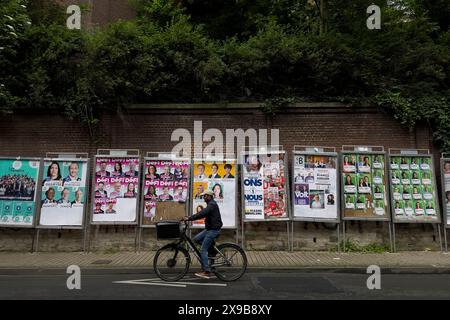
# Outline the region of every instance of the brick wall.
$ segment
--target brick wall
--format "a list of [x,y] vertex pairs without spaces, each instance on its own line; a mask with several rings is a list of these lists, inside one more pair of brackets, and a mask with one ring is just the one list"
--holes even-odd
[[57,0],[65,8],[70,5],[83,5],[87,6],[87,10],[83,10],[81,18],[82,26],[86,27],[99,26],[119,20],[124,20],[133,19],[136,15],[135,11],[130,6],[127,0]]
[[[0,144],[1,156],[44,156],[47,151],[68,152],[89,152],[91,159],[98,148],[117,148],[140,149],[143,155],[146,151],[170,151],[177,142],[170,142],[172,131],[177,128],[184,128],[193,133],[194,121],[203,120],[203,130],[216,127],[225,134],[225,129],[280,129],[280,142],[288,152],[295,145],[314,145],[335,147],[339,149],[343,145],[380,145],[389,148],[432,148],[431,134],[426,127],[419,127],[414,130],[404,128],[390,116],[375,108],[355,108],[336,104],[301,104],[285,110],[273,119],[268,119],[259,110],[256,104],[219,106],[215,105],[173,105],[133,106],[118,114],[102,114],[97,136],[90,138],[87,129],[58,115],[44,114],[33,114],[5,116],[0,119]],[[337,244],[337,234],[332,225],[296,222],[294,229],[294,248],[305,250],[326,250],[335,248]],[[286,223],[252,223],[246,225],[246,240],[248,249],[280,249],[286,246]],[[96,227],[91,228],[91,249],[100,251],[133,249],[135,244],[135,227],[123,227],[101,226],[97,232]],[[400,225],[397,230],[398,249],[439,249],[433,225]],[[82,247],[82,231],[53,231],[43,230],[41,234],[39,244],[41,250],[79,251]],[[363,244],[375,243],[387,243],[389,234],[387,224],[371,222],[348,222],[347,227],[348,237]],[[0,250],[29,250],[33,239],[33,230],[0,229]],[[157,246],[153,230],[145,229],[143,233],[143,249],[151,249]],[[222,239],[234,240],[234,231],[225,231]]]

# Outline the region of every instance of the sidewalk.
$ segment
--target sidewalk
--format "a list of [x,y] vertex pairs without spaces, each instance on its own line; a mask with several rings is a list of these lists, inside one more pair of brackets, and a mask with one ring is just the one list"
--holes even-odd
[[[450,254],[438,252],[407,252],[374,254],[352,253],[306,252],[260,251],[247,251],[249,268],[256,269],[328,269],[345,270],[358,269],[362,270],[373,264],[385,269],[417,269],[427,272],[450,272]],[[0,253],[0,269],[31,269],[64,268],[70,265],[77,265],[83,268],[120,268],[131,269],[138,268],[151,269],[154,252],[143,252],[139,253],[125,252],[109,254],[100,253],[5,253]],[[195,258],[193,266],[199,266]]]

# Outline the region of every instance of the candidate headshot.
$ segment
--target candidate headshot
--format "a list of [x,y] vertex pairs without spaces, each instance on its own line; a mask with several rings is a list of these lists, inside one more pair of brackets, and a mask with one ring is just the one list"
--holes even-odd
[[212,174],[208,177],[211,178],[216,179],[220,179],[221,177],[218,173],[218,169],[219,169],[218,165],[215,163],[211,165]]
[[75,199],[72,203],[73,206],[75,204],[78,205],[82,204],[83,198],[83,193],[79,188],[75,193]]
[[225,173],[224,177],[222,178],[234,178],[234,177],[231,173],[232,169],[232,165],[227,163],[227,164],[224,165]]
[[61,197],[60,200],[57,201],[58,204],[70,204],[70,200],[69,199],[70,193],[69,189],[66,188],[65,187],[61,193]]
[[122,168],[122,164],[120,162],[116,162],[114,166],[114,170],[111,175],[117,177],[123,177],[124,175],[123,169]]
[[215,184],[212,189],[212,190],[214,194],[214,199],[223,199],[223,193],[222,186],[219,184]]
[[54,188],[52,187],[50,187],[45,193],[46,198],[43,200],[43,204],[49,204],[56,203],[55,196],[56,193]]
[[147,171],[146,178],[149,179],[159,179],[159,174],[157,174],[157,170],[155,165],[149,165]]
[[207,178],[205,172],[205,166],[202,164],[198,164],[197,169],[197,176],[194,177],[197,179],[202,180]]
[[43,182],[60,181],[62,180],[61,172],[59,163],[55,161],[52,161],[47,170],[47,175]]
[[248,155],[246,161],[246,165],[245,165],[247,172],[259,172],[260,169],[262,165],[257,155]]
[[136,163],[132,161],[132,162],[129,163],[129,170],[124,174],[127,176],[133,177],[137,177],[138,175],[138,171],[136,169]]
[[81,178],[79,178],[79,166],[77,162],[72,162],[69,166],[69,175],[63,179],[63,182],[64,184],[70,182],[81,181]]
[[112,174],[108,171],[107,170],[107,163],[106,161],[102,161],[99,166],[99,171],[96,172],[96,176],[107,177],[108,177]]

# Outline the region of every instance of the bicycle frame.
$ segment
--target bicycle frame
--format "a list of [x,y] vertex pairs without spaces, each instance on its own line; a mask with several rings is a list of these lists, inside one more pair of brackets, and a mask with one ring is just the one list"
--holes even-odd
[[[199,249],[197,247],[194,242],[186,233],[188,229],[188,226],[185,222],[185,227],[181,238],[177,243],[178,246],[183,245],[181,244],[187,243],[188,245],[192,250],[195,256],[200,263],[201,265],[201,253]],[[215,243],[214,241],[212,245],[217,253],[220,254],[221,258],[223,258],[225,262],[221,264],[212,264],[211,267],[212,267],[229,264],[228,260],[217,248]],[[212,259],[215,260],[216,258]]]

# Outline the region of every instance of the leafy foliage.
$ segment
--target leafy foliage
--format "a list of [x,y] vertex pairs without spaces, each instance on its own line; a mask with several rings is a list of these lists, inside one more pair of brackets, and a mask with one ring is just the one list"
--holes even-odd
[[[422,121],[429,124],[436,140],[443,149],[450,150],[450,39],[449,20],[450,2],[443,0],[398,0],[382,1],[364,0],[349,2],[345,0],[241,0],[237,1],[171,0],[131,0],[138,14],[135,20],[116,22],[102,28],[76,31],[65,28],[65,9],[50,1],[3,0],[0,11],[0,108],[4,113],[27,108],[52,110],[80,120],[91,128],[96,125],[98,110],[103,109],[117,110],[129,103],[250,101],[263,101],[262,110],[270,116],[282,111],[284,106],[295,101],[344,101],[354,103],[373,103],[387,109],[403,124],[411,127]],[[373,2],[382,8],[382,30],[366,29],[366,8]]]

